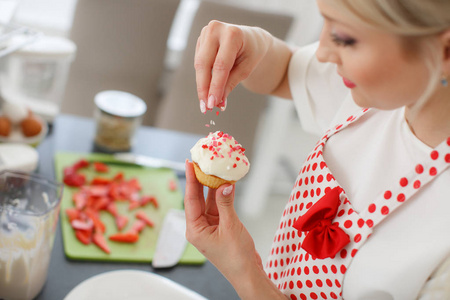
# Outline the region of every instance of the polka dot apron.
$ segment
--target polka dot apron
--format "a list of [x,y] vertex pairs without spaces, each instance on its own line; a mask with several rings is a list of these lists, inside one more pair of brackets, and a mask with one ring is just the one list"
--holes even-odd
[[364,211],[357,213],[343,190],[336,181],[324,161],[323,150],[327,139],[361,117],[369,109],[365,109],[328,131],[308,157],[298,176],[283,214],[273,242],[272,248],[265,268],[268,275],[281,291],[291,299],[342,299],[342,285],[345,273],[360,248],[370,236],[376,225],[409,199],[420,189],[450,166],[450,138],[434,149],[424,161],[416,165],[390,187],[382,192]]

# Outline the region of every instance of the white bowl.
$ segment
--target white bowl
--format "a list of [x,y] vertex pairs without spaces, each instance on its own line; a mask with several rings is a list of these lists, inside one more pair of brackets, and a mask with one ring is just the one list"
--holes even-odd
[[74,288],[63,300],[120,300],[124,299],[131,300],[165,300],[169,299],[196,300],[206,300],[206,298],[187,288],[167,278],[153,273],[136,270],[118,270],[100,274],[87,279]]

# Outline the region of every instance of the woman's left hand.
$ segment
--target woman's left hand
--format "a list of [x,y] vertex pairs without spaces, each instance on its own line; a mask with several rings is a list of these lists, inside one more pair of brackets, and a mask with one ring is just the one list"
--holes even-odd
[[233,286],[241,299],[252,299],[264,300],[287,299],[270,280],[264,271],[261,259],[255,248],[254,241],[238,217],[234,208],[234,185],[225,184],[216,189],[209,189],[205,202],[203,187],[198,181],[195,175],[192,163],[186,161],[186,191],[184,200],[186,217],[186,239],[195,246],[224,275]]
[[203,187],[197,180],[194,172],[192,163],[186,162],[186,182],[185,207],[187,227],[186,235],[188,240],[231,281],[236,276],[246,267],[257,267],[262,269],[262,262],[257,252],[252,238],[238,217],[233,205],[234,199],[234,185],[224,185],[216,189],[209,189],[205,202]]

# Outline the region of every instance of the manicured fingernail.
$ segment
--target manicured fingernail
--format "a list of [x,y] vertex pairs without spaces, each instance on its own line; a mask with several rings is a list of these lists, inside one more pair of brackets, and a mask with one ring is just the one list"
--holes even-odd
[[206,112],[206,105],[204,100],[200,100],[200,108],[201,112],[205,114]]
[[227,98],[225,98],[225,100],[221,103],[222,105],[220,107],[221,111],[225,111],[227,106]]
[[213,109],[215,104],[215,99],[214,95],[210,95],[208,99],[208,102],[207,106],[209,109]]
[[223,189],[222,195],[223,194],[225,196],[226,196],[230,195],[233,189],[233,186],[231,185]]

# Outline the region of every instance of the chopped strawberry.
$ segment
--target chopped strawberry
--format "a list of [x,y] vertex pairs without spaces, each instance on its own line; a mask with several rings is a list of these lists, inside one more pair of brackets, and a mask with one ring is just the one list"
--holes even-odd
[[124,175],[123,172],[118,172],[112,179],[112,181],[122,181],[124,179]]
[[75,234],[78,240],[84,244],[87,245],[91,243],[91,239],[92,231],[82,230],[75,230]]
[[130,186],[135,189],[139,191],[143,188],[142,187],[140,183],[137,178],[133,178],[131,179],[127,182],[129,186]]
[[78,209],[74,208],[69,208],[65,210],[67,217],[68,215],[69,222],[71,222],[76,219],[78,219],[80,215],[80,211]]
[[94,227],[94,231],[97,233],[103,233],[106,231],[106,227],[100,218],[98,212],[91,209],[87,209],[89,210],[86,210],[86,213],[91,220],[93,221]]
[[88,231],[93,229],[94,223],[91,219],[84,221],[76,219],[71,222],[71,226],[75,229],[78,230],[83,230]]
[[136,218],[143,221],[147,225],[150,227],[154,227],[154,222],[142,211],[140,211],[136,213]]
[[149,203],[153,204],[155,207],[156,208],[158,207],[158,203],[156,197],[147,195],[143,195],[140,200],[141,206],[144,206]]
[[79,187],[85,184],[86,180],[85,176],[83,174],[79,174],[75,172],[66,172],[68,173],[64,175],[64,179],[63,180],[66,185],[73,187]]
[[84,175],[82,174],[76,173],[79,169],[87,167],[90,163],[85,160],[80,160],[73,165],[68,167],[64,168],[63,172],[64,176],[63,180],[66,185],[74,187],[79,187],[85,184],[86,179]]
[[92,207],[93,209],[98,211],[102,210],[106,210],[110,202],[110,198],[106,197],[93,197],[94,201],[93,200]]
[[[155,196],[141,196],[140,193],[142,186],[137,178],[133,178],[125,181],[123,172],[119,172],[111,178],[96,176],[87,184],[85,175],[77,172],[81,169],[89,166],[89,161],[81,159],[71,166],[64,169],[64,182],[68,185],[80,188],[72,194],[72,199],[75,207],[67,209],[65,212],[78,240],[82,243],[87,245],[93,242],[104,252],[111,253],[104,235],[106,231],[106,227],[100,218],[100,210],[107,210],[114,218],[118,231],[122,231],[127,225],[129,221],[127,216],[119,214],[115,201],[129,201],[129,210],[151,204],[158,208],[158,202]],[[125,243],[136,243],[139,239],[139,234],[146,226],[153,227],[154,225],[153,221],[142,211],[137,213],[130,229],[126,232],[119,232],[110,236],[109,239],[113,241]],[[97,172],[109,172],[109,168],[105,163],[96,162],[92,165]],[[169,183],[172,190],[177,189],[175,181]]]
[[88,193],[93,196],[100,197],[104,196],[108,196],[109,192],[109,187],[106,185],[91,185],[89,186],[83,186],[82,189],[84,191],[87,193]]
[[130,203],[128,209],[130,211],[137,208],[141,206],[141,202],[139,201],[130,201]]
[[106,253],[109,254],[110,252],[109,245],[108,247],[107,242],[104,237],[103,234],[99,233],[95,233],[93,236],[93,240],[94,244],[95,244],[102,250]]
[[109,185],[109,190],[108,195],[114,200],[119,200],[121,199],[120,192],[120,184],[114,182]]
[[151,200],[151,202],[155,208],[158,208],[159,206],[159,204],[156,197],[152,197]]
[[112,181],[110,179],[102,177],[96,177],[92,179],[91,184],[92,185],[109,185]]
[[118,215],[117,207],[114,202],[110,202],[107,207],[106,209],[109,213],[115,217],[119,216]]
[[82,159],[78,161],[72,166],[77,170],[83,168],[84,168],[88,167],[90,163],[86,160],[84,159]]
[[115,222],[118,229],[120,231],[126,226],[128,222],[128,218],[125,216],[117,215],[115,218]]
[[103,173],[107,173],[109,171],[109,167],[105,163],[99,162],[95,162],[93,163],[95,171],[98,172]]
[[139,240],[139,236],[137,233],[133,232],[129,231],[131,232],[123,233],[117,233],[113,235],[112,235],[108,238],[113,241],[125,243],[134,243],[138,241]]
[[86,206],[88,199],[86,193],[82,191],[78,191],[73,194],[72,198],[75,205],[76,209],[81,210]]
[[144,221],[140,220],[136,220],[133,224],[129,232],[139,233],[143,230],[146,225],[146,223]]
[[174,179],[170,179],[172,180],[169,180],[169,190],[174,191],[178,190],[176,189],[178,188],[176,183]]

